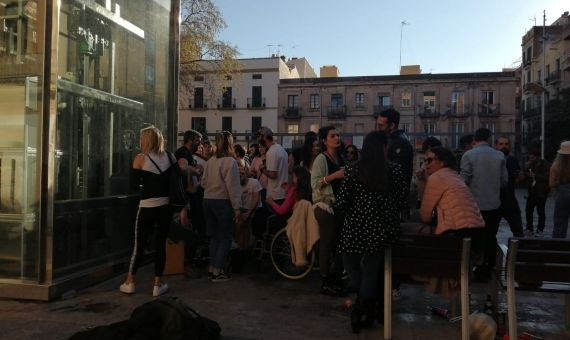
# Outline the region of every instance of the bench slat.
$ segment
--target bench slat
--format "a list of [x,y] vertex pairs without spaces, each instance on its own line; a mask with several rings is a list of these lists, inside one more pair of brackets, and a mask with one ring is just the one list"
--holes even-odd
[[520,248],[517,252],[517,262],[538,263],[551,263],[570,264],[570,251],[535,250],[528,250],[530,249],[520,250]]
[[458,250],[454,249],[445,249],[430,247],[420,247],[413,245],[415,246],[399,247],[393,247],[393,257],[398,258],[411,258],[415,259],[419,258],[428,259],[446,259],[460,263],[461,261],[461,249]]
[[411,246],[431,248],[448,249],[457,249],[462,250],[462,244],[463,240],[461,237],[434,235],[403,234],[402,234],[398,242],[393,248],[396,248],[400,246],[406,247]]
[[553,282],[570,282],[570,264],[551,264],[547,263],[545,264],[533,263],[517,262],[515,266],[515,281],[520,282],[552,281]]
[[393,264],[393,273],[401,275],[409,275],[426,276],[452,278],[460,279],[461,269],[460,263],[450,261],[450,262],[439,260],[429,260],[417,259],[413,260],[393,258],[392,260]]
[[557,251],[570,252],[570,241],[563,239],[553,239],[543,238],[539,239],[533,238],[511,238],[511,240],[518,240],[519,244],[519,252],[525,250],[542,250]]

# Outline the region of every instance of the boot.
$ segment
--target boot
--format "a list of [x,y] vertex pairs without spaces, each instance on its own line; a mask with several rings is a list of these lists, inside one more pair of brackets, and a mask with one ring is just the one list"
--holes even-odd
[[362,322],[362,326],[365,327],[372,327],[377,316],[377,310],[376,299],[363,299],[362,302],[362,309],[364,316],[364,321]]
[[362,301],[358,298],[357,298],[353,306],[353,307],[350,318],[351,322],[351,328],[353,333],[356,334],[360,333],[360,331],[362,327],[362,323],[361,319],[363,314],[363,306]]
[[322,294],[331,296],[336,297],[345,297],[348,295],[346,290],[344,287],[337,285],[331,277],[323,277],[320,292]]

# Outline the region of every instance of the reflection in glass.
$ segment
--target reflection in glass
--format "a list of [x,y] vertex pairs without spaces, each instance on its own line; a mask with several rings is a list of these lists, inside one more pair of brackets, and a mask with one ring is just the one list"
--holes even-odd
[[165,131],[167,103],[170,1],[107,1],[63,0],[61,4],[58,69],[58,106],[56,128],[55,192],[54,215],[54,274],[56,278],[89,267],[126,256],[131,250],[132,231],[139,197],[130,193],[129,176],[132,160],[139,151],[138,131],[146,124],[152,124]]
[[39,274],[39,193],[40,168],[36,158],[40,145],[39,134],[41,121],[40,116],[42,104],[42,86],[41,81],[44,44],[40,37],[44,35],[45,13],[45,1],[38,1],[1,0],[0,5],[0,175],[0,278],[37,281]]

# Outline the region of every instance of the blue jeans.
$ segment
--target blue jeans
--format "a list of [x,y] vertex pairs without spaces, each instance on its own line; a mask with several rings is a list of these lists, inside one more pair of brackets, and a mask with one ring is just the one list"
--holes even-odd
[[343,260],[345,269],[349,275],[349,287],[357,291],[360,298],[367,299],[376,299],[378,296],[378,279],[380,268],[384,258],[382,254],[363,255],[359,254],[343,254]]
[[566,238],[568,226],[568,222],[570,217],[570,184],[563,184],[558,187],[557,192],[557,196],[555,201],[554,214],[554,219],[553,238]]
[[209,245],[210,265],[215,268],[222,269],[225,267],[226,258],[228,253],[231,248],[233,235],[234,226],[233,219],[234,215],[232,206],[230,200],[222,199],[204,199],[203,204],[206,223],[206,235],[210,238]]

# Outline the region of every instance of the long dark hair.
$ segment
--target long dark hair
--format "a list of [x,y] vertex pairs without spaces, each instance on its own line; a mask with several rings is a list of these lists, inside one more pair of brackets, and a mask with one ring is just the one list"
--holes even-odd
[[302,149],[301,160],[302,161],[304,166],[308,168],[310,167],[312,162],[314,158],[312,150],[313,148],[313,144],[316,140],[317,142],[317,137],[314,135],[310,135],[305,138],[304,144]]
[[[332,130],[336,130],[337,129],[333,126],[327,126],[320,128],[318,133],[319,139],[319,144],[321,151],[321,153],[324,153],[327,149],[325,142],[329,132]],[[336,150],[336,155],[340,164],[344,164],[343,145],[342,140],[341,141],[340,145]]]
[[295,199],[297,201],[301,200],[305,200],[312,201],[312,192],[310,180],[311,180],[311,175],[307,168],[300,166],[295,166],[293,170],[294,175],[297,176],[297,181]]
[[387,143],[387,137],[385,132],[375,131],[370,133],[365,137],[362,149],[360,154],[360,158],[356,164],[356,178],[368,188],[369,190],[377,192],[386,192],[390,189],[391,181],[391,177],[388,168],[388,162],[386,158],[385,150]]

